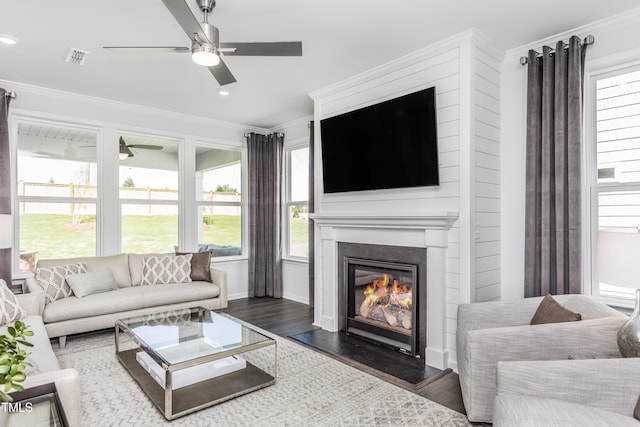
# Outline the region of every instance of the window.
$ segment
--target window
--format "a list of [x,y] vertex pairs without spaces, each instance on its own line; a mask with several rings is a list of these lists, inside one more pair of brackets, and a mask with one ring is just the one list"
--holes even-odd
[[196,202],[199,208],[198,213],[199,217],[198,240],[198,245],[206,245],[214,257],[242,255],[242,171],[241,152],[207,147],[196,147]]
[[287,186],[286,197],[287,219],[287,254],[291,257],[308,258],[308,213],[309,171],[309,147],[287,149]]
[[129,151],[127,156],[120,159],[119,174],[120,187],[119,192],[121,211],[121,251],[127,253],[162,253],[173,252],[178,243],[179,218],[178,213],[179,193],[178,164],[178,144],[175,142],[135,136],[123,135],[120,144],[124,143]]
[[36,258],[52,258],[96,255],[97,151],[98,131],[70,126],[61,126],[35,121],[20,121],[17,125],[17,219],[19,226],[18,236],[19,272],[34,271]]
[[[640,225],[640,70],[625,69],[595,77],[595,113],[594,146],[596,171],[591,178],[591,188],[592,242],[596,241],[597,230],[611,230],[627,232],[638,232]],[[592,293],[614,302],[633,298],[636,289],[608,285],[598,282],[594,274]],[[597,252],[594,247],[592,253],[594,258]],[[591,263],[595,265],[595,257]]]

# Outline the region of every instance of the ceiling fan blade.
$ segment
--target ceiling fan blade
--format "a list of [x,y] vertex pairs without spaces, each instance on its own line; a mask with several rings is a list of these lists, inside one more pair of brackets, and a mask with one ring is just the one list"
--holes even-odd
[[208,67],[211,73],[218,82],[220,86],[222,86],[236,82],[235,78],[227,66],[225,62],[221,58],[219,64],[214,66]]
[[128,144],[127,146],[130,148],[144,149],[153,150],[161,150],[165,147],[158,145],[157,145],[137,144]]
[[195,33],[203,42],[211,43],[211,42],[206,35],[197,19],[193,14],[187,3],[183,0],[161,0],[180,25],[190,39],[193,39]]
[[158,46],[106,46],[102,48],[105,49],[118,52],[131,53],[143,53],[147,52],[152,53],[166,52],[181,53],[190,53],[191,49],[188,47],[180,47]]
[[228,52],[223,53],[228,56],[302,56],[302,41],[294,41],[292,42],[265,42],[231,43],[233,42],[220,43],[220,48],[223,49],[236,49]]

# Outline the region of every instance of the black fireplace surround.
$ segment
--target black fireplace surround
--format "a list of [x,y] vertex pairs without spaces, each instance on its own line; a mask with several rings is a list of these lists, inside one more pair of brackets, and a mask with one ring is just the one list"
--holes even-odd
[[426,343],[426,248],[362,244],[340,242],[338,246],[339,268],[339,280],[338,287],[339,297],[340,330],[350,335],[355,335],[396,349],[404,353],[424,360]]

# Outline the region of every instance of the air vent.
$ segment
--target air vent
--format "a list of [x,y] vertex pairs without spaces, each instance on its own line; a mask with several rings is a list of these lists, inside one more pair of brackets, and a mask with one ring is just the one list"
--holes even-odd
[[65,62],[69,62],[73,64],[81,65],[81,66],[85,64],[89,52],[74,48],[70,48],[65,60]]

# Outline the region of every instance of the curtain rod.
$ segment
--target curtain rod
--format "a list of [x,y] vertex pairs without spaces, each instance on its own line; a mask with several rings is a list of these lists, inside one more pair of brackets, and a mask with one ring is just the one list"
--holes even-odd
[[5,93],[5,97],[12,98],[10,99],[15,99],[17,96],[16,92],[10,91]]
[[[594,36],[592,35],[587,35],[583,40],[583,44],[586,45],[590,45],[594,44],[595,40]],[[520,59],[520,64],[524,66],[528,63],[528,57],[526,56],[521,56]],[[541,54],[537,52],[536,52],[539,57]],[[569,45],[567,44],[569,43],[564,43],[565,46]]]
[[[283,137],[285,136],[284,133],[280,132],[276,132],[275,134],[279,137]],[[250,136],[251,134],[251,132],[246,132],[244,135],[245,138]]]

